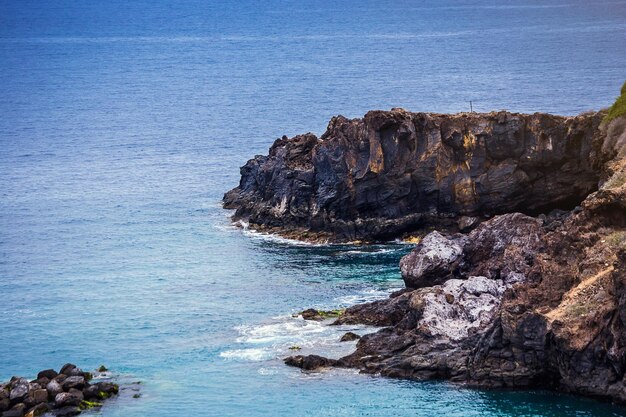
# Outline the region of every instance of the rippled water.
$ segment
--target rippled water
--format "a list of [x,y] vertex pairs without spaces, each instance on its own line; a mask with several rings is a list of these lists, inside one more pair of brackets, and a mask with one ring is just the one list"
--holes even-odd
[[221,195],[238,182],[238,167],[254,154],[265,153],[274,138],[309,131],[321,133],[332,114],[358,117],[370,109],[400,107],[418,111],[462,111],[472,102],[477,110],[502,109],[572,114],[609,105],[626,76],[626,1],[485,2],[481,1],[236,2],[142,1],[58,1],[0,1],[0,379],[16,374],[32,377],[38,370],[72,361],[90,369],[103,363],[127,377],[145,381],[142,398],[111,402],[101,411],[104,416],[241,415],[347,416],[351,415],[576,416],[626,414],[623,409],[553,393],[476,391],[438,382],[422,383],[384,379],[340,371],[306,374],[281,364],[290,346],[339,356],[353,346],[336,342],[344,330],[301,321],[290,314],[308,307],[333,308],[383,296],[402,285],[396,262],[410,248],[394,244],[363,248],[296,245],[233,229],[220,205]]

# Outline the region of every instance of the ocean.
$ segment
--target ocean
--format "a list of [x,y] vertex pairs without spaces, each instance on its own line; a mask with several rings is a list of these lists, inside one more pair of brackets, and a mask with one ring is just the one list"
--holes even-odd
[[481,391],[441,382],[416,382],[388,379],[341,370],[306,374],[281,362],[295,344],[305,353],[323,353],[337,357],[352,351],[354,344],[337,342],[347,329],[362,333],[373,330],[356,326],[329,327],[291,317],[305,308],[335,308],[380,298],[403,286],[397,262],[411,247],[394,242],[373,246],[306,245],[233,227],[220,203],[222,194],[239,183],[239,167],[256,154],[264,154],[276,138],[310,131],[320,135],[333,114],[359,118],[369,110],[401,107],[413,111],[460,112],[499,110],[571,115],[610,106],[626,76],[626,1],[547,0],[543,1],[432,0],[428,1],[133,1],[0,1],[0,381],[19,375],[33,378],[39,370],[73,362],[88,370],[104,364],[123,379],[142,381],[141,398],[122,397],[87,415],[136,417],[186,415],[215,416],[589,416],[626,415],[626,409],[587,399],[540,391]]

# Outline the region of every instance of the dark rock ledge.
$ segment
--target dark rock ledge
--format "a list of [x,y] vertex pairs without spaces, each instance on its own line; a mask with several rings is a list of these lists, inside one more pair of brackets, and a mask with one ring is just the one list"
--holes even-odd
[[[119,385],[104,380],[94,383],[94,373],[84,371],[72,364],[66,364],[57,372],[51,368],[38,373],[37,378],[31,381],[25,378],[15,377],[5,383],[0,383],[0,412],[3,417],[35,417],[49,412],[56,416],[71,416],[80,414],[84,410],[100,407],[103,401],[119,393]],[[108,370],[101,366],[95,374],[100,375]]]
[[[254,227],[305,239],[337,241],[390,239],[412,232],[419,236],[415,249],[401,260],[400,268],[406,287],[386,299],[355,306],[339,313],[333,324],[365,324],[383,327],[358,339],[354,353],[338,359],[299,355],[286,358],[285,363],[307,370],[329,367],[346,367],[383,376],[421,380],[442,379],[477,387],[547,388],[626,403],[626,117],[602,123],[603,112],[564,117],[541,114],[525,115],[506,112],[450,115],[411,113],[396,108],[389,112],[370,112],[362,119],[333,118],[321,139],[310,134],[276,140],[268,156],[258,156],[243,166],[240,185],[224,196],[224,207],[236,209],[234,220],[248,221]],[[328,318],[311,309],[306,316],[320,320]]]
[[483,222],[468,234],[430,232],[399,264],[406,287],[389,298],[348,308],[333,324],[367,324],[384,327],[359,339],[354,353],[339,359],[329,359],[314,355],[288,357],[285,363],[308,370],[324,367],[347,367],[391,377],[414,379],[443,379],[478,387],[545,388],[580,394],[626,404],[626,119],[620,119],[608,126],[604,143],[605,161],[599,169],[603,176],[600,188],[586,197],[576,209],[532,217],[519,213],[504,214]]
[[332,118],[325,133],[319,138],[310,133],[276,140],[266,156],[257,156],[242,167],[240,185],[224,195],[224,207],[235,209],[233,220],[243,222],[258,230],[303,240],[336,242],[388,240],[433,226],[439,229],[469,230],[482,220],[497,214],[520,212],[532,215],[558,208],[571,209],[597,188],[600,173],[597,167],[601,160],[601,141],[597,140],[602,113],[587,113],[572,118],[538,113],[530,115],[505,112],[455,114],[411,113],[400,108],[389,111],[371,111],[361,119],[350,119],[340,116]]

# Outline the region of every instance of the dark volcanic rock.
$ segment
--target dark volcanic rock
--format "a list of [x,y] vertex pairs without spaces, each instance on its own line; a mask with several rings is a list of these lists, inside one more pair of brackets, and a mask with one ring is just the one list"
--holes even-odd
[[334,366],[338,362],[335,360],[326,358],[316,355],[310,355],[306,356],[298,355],[296,356],[290,356],[284,360],[285,364],[291,366],[298,367],[304,370],[313,370],[318,369],[324,367]]
[[596,189],[600,174],[595,167],[598,151],[593,142],[603,114],[593,113],[572,117],[563,117],[544,114],[525,115],[506,112],[450,115],[406,112],[400,108],[389,111],[371,111],[362,119],[349,120],[341,116],[333,117],[321,139],[309,134],[276,140],[267,155],[254,157],[242,168],[240,185],[224,195],[224,207],[236,209],[234,219],[248,221],[254,226],[306,239],[315,238],[316,233],[333,240],[387,240],[428,224],[457,228],[457,219],[467,216],[460,226],[466,230],[476,223],[464,221],[469,218],[517,211],[532,214],[556,208],[571,208]]
[[115,384],[106,381],[98,382],[92,385],[87,381],[91,376],[89,372],[84,372],[74,365],[68,364],[63,367],[63,372],[67,372],[71,377],[63,373],[57,375],[52,369],[39,372],[37,379],[29,382],[26,378],[14,377],[7,383],[0,383],[0,413],[4,416],[17,416],[36,417],[49,411],[56,415],[75,415],[86,409],[101,406],[99,402],[85,402],[84,399],[95,400],[103,400],[119,393],[119,387]]
[[[336,361],[317,357],[306,366],[329,366],[350,367],[385,376],[418,379],[440,378],[481,387],[539,387],[555,389],[626,403],[626,158],[607,161],[601,170],[610,176],[599,190],[591,194],[572,213],[555,213],[540,220],[518,213],[504,214],[482,223],[464,238],[435,235],[432,240],[444,248],[463,242],[461,254],[453,257],[427,257],[428,235],[412,254],[403,259],[403,271],[418,271],[409,281],[420,278],[434,264],[446,279],[440,284],[436,275],[421,281],[428,287],[411,288],[388,299],[351,307],[338,321],[389,326],[359,339],[355,352]],[[298,358],[293,365],[305,365],[304,358]]]
[[37,379],[46,378],[50,380],[55,378],[58,374],[54,369],[48,369],[46,370],[40,371],[37,376]]

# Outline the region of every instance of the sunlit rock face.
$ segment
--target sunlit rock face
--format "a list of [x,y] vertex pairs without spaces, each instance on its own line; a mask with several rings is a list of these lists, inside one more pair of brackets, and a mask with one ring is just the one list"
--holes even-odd
[[466,113],[451,115],[407,112],[401,109],[389,111],[372,111],[360,119],[332,118],[325,133],[319,139],[312,133],[275,141],[267,156],[257,156],[241,168],[241,180],[239,186],[225,194],[224,207],[236,209],[233,219],[247,221],[254,226],[305,239],[321,235],[336,241],[390,239],[427,225],[456,227],[458,219],[475,217],[482,219],[499,213],[518,212],[535,214],[556,208],[571,209],[597,188],[599,177],[597,165],[599,151],[593,142],[602,117],[596,112],[573,117],[564,117],[537,113],[532,115],[496,112],[486,114]]

